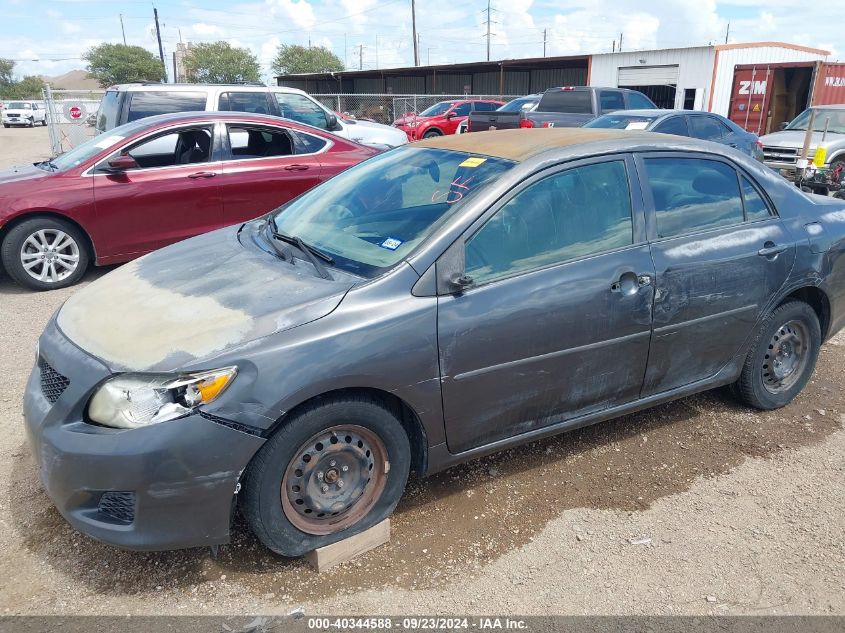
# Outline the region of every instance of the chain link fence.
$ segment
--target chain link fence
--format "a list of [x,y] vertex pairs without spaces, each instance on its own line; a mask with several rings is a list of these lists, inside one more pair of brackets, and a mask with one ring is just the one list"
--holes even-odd
[[392,94],[314,94],[310,95],[332,110],[361,119],[365,119],[388,125],[405,114],[418,114],[429,107],[439,102],[444,101],[471,99],[487,99],[505,101],[509,101],[517,96],[485,95],[422,95],[406,94],[402,95]]
[[96,116],[104,91],[100,90],[54,90],[47,84],[42,91],[47,117],[48,129],[52,155],[58,155],[75,147],[96,134],[95,129]]

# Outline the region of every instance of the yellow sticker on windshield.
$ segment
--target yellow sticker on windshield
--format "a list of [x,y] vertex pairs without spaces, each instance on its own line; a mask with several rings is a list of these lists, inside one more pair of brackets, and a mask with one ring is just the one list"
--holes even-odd
[[474,168],[479,166],[487,160],[486,158],[475,157],[471,157],[466,159],[466,160],[459,164],[459,167],[467,167]]

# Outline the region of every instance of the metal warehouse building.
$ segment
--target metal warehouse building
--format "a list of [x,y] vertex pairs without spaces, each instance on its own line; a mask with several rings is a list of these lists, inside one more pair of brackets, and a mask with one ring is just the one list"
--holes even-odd
[[680,48],[618,52],[579,56],[537,58],[334,73],[277,76],[277,84],[298,88],[314,94],[395,95],[524,95],[559,86],[582,85],[634,88],[650,96],[660,107],[708,110],[728,117],[744,127],[759,134],[775,129],[781,122],[790,120],[811,103],[845,103],[845,64],[826,63],[829,51],[781,42],[757,42]]

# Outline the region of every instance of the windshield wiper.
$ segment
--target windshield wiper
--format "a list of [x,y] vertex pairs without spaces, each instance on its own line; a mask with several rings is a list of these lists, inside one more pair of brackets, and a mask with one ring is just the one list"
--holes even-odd
[[321,262],[321,260],[331,265],[335,261],[331,256],[307,244],[299,236],[292,236],[278,231],[274,229],[272,224],[268,224],[270,234],[274,239],[297,246],[307,257],[320,275],[322,277],[329,280],[334,280],[329,272]]
[[35,162],[35,166],[40,167],[46,166],[50,168],[54,172],[58,171],[59,169],[55,163],[51,160],[46,160],[36,163]]

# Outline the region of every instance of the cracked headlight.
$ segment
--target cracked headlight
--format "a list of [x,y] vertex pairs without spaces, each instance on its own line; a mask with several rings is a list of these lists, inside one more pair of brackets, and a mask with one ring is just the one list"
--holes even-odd
[[117,428],[137,428],[182,417],[202,405],[212,402],[228,387],[238,372],[235,366],[208,371],[176,375],[170,374],[123,374],[106,381],[94,394],[88,405],[88,416],[92,421],[102,425]]

